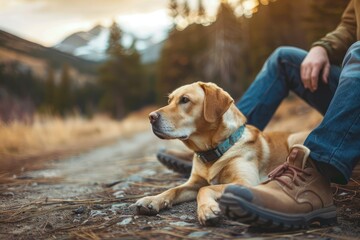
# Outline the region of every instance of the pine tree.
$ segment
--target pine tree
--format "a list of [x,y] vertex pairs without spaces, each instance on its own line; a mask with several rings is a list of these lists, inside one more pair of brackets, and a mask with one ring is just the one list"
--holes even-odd
[[198,67],[203,70],[203,78],[207,81],[211,81],[217,83],[234,96],[238,96],[244,89],[243,75],[246,70],[246,62],[244,57],[246,45],[242,37],[242,26],[237,18],[234,14],[233,10],[229,4],[222,2],[219,8],[216,20],[209,28],[209,32],[208,36],[209,40],[209,48],[205,52],[201,61],[202,67]]
[[51,67],[48,68],[48,73],[47,78],[45,82],[45,95],[44,99],[45,103],[44,104],[47,109],[47,110],[54,111],[55,103],[56,86],[55,83],[55,73],[53,68]]
[[56,90],[55,95],[55,110],[61,114],[63,115],[65,114],[71,109],[73,101],[71,91],[71,83],[70,70],[69,65],[65,64],[62,67],[61,76],[61,80],[59,85]]
[[110,34],[108,42],[107,52],[110,57],[115,57],[115,58],[120,56],[123,54],[124,50],[123,46],[121,45],[122,33],[121,29],[120,28],[116,22],[114,21],[111,26],[110,29]]
[[121,31],[117,24],[114,22],[110,29],[109,45],[107,50],[108,56],[108,60],[102,66],[99,71],[99,82],[103,89],[104,93],[101,102],[101,107],[103,110],[111,113],[113,117],[119,119],[124,117],[126,113],[139,107],[142,103],[142,96],[146,95],[141,87],[143,83],[143,72],[140,60],[140,56],[135,47],[136,41],[133,42],[132,46],[128,49],[126,49],[122,46],[121,41],[122,36]]

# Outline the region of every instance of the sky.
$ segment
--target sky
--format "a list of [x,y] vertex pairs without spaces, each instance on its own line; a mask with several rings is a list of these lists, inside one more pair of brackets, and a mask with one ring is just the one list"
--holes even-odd
[[[58,43],[66,37],[75,32],[82,31],[88,31],[96,25],[100,24],[104,26],[109,26],[113,20],[116,20],[124,31],[130,32],[140,37],[147,37],[161,33],[170,27],[172,23],[167,10],[169,0],[0,0],[0,29],[45,46],[52,46]],[[216,9],[221,0],[204,0],[207,9]],[[198,0],[190,0],[190,5],[197,4]]]
[[59,42],[67,36],[78,31],[86,31],[98,24],[108,26],[115,19],[125,31],[131,32],[143,37],[162,31],[170,26],[171,20],[167,13],[168,0],[0,0],[0,29],[46,46],[52,46]]

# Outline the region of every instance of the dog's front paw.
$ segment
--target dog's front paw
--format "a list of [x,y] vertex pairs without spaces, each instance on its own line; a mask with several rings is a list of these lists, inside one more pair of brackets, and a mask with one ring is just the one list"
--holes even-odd
[[150,197],[145,197],[140,199],[135,203],[136,209],[138,215],[156,215],[160,210],[164,208],[169,207],[169,202],[164,200],[161,198],[157,196],[148,196]]
[[197,213],[198,215],[198,219],[201,225],[205,225],[209,226],[210,225],[214,225],[218,223],[220,219],[221,215],[221,211],[217,202],[210,204],[204,204],[198,207]]

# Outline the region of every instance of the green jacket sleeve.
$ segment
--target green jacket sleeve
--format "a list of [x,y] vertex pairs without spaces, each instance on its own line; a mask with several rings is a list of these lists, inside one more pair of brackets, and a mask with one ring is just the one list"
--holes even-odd
[[328,54],[330,62],[334,64],[341,64],[342,61],[348,49],[356,40],[356,28],[357,26],[354,5],[354,0],[351,0],[344,12],[341,19],[340,23],[335,30],[329,33],[318,41],[312,44],[312,47],[317,46],[321,46],[325,48]]

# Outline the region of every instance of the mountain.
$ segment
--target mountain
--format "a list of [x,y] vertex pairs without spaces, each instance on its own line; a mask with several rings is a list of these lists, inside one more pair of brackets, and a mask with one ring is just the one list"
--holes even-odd
[[81,58],[96,61],[102,61],[106,59],[106,55],[105,53],[107,46],[107,42],[109,35],[109,29],[99,25],[87,32],[82,31],[80,32],[74,33],[67,37],[58,44],[54,46],[54,48]]
[[45,79],[50,68],[54,69],[56,75],[59,75],[62,68],[65,64],[69,66],[72,77],[76,82],[81,83],[92,80],[96,76],[99,63],[83,59],[63,52],[53,48],[45,47],[41,45],[21,38],[1,30],[0,31],[0,64],[6,65],[15,62],[24,70],[29,71],[41,79]]
[[[98,25],[88,31],[83,31],[74,33],[67,37],[59,43],[54,46],[54,48],[81,58],[93,61],[100,62],[106,60],[107,57],[106,52],[110,32],[109,28],[99,25]],[[130,47],[135,40],[136,42],[136,46],[139,51],[141,55],[141,61],[146,64],[155,62],[158,60],[163,44],[163,40],[155,36],[144,38],[137,38],[134,34],[127,32],[123,32],[123,37],[122,44],[126,47]],[[166,36],[167,34],[164,29],[164,32],[159,34],[162,36]]]

